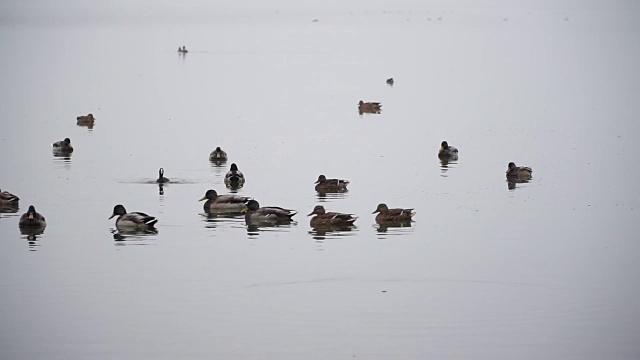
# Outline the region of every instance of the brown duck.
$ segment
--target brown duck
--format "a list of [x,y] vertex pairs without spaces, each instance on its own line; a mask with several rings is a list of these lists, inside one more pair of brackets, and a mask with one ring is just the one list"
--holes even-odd
[[317,204],[313,210],[308,216],[317,215],[312,217],[309,224],[313,227],[339,227],[350,226],[354,223],[357,218],[351,214],[338,213],[334,212],[326,212],[323,206]]
[[415,213],[412,209],[403,209],[399,208],[389,209],[387,205],[383,203],[380,203],[372,214],[378,213],[375,218],[376,223],[391,222],[407,222],[411,221]]
[[349,181],[341,179],[327,179],[325,175],[319,175],[319,176],[316,182],[315,190],[319,192],[340,192],[347,191],[347,186],[349,183]]

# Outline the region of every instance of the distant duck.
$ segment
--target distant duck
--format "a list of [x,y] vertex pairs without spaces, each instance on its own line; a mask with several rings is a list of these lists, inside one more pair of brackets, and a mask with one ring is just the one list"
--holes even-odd
[[17,207],[19,203],[19,197],[9,192],[5,191],[0,191],[0,207]]
[[157,180],[156,179],[156,183],[161,183],[161,184],[170,182],[170,180],[168,178],[164,177],[164,170],[165,169],[161,168],[159,170],[159,176]]
[[392,78],[390,78],[386,80],[386,84],[390,85],[391,86],[395,85],[394,84],[394,79]]
[[381,110],[381,103],[377,102],[363,102],[361,99],[358,104],[358,108],[360,112],[377,112]]
[[230,169],[226,174],[224,179],[224,183],[228,186],[241,186],[245,183],[245,178],[242,172],[238,170],[237,164],[233,163],[232,163],[230,167]]
[[31,205],[26,213],[21,216],[19,220],[19,227],[24,228],[44,228],[46,225],[45,217],[38,213],[37,213],[33,205]]
[[69,138],[65,138],[64,140],[53,143],[53,151],[59,153],[71,153],[74,151],[73,147]]
[[199,201],[208,200],[203,204],[204,211],[208,213],[211,212],[215,213],[222,212],[241,212],[247,209],[246,203],[252,199],[249,197],[231,194],[223,195],[218,195],[215,190],[208,190],[205,194]]
[[532,178],[532,169],[529,167],[519,167],[513,162],[508,163],[508,168],[506,172],[507,179],[528,180]]
[[227,161],[228,157],[226,152],[221,149],[220,147],[216,147],[216,149],[210,153],[210,158],[209,156],[210,161],[222,162]]
[[403,209],[399,208],[389,209],[387,205],[383,203],[380,203],[372,214],[378,213],[375,218],[376,223],[391,222],[407,222],[411,221],[415,213],[412,209]]
[[154,217],[141,212],[133,212],[127,213],[127,212],[123,205],[118,204],[114,207],[113,212],[109,219],[111,219],[116,216],[118,216],[116,223],[116,227],[125,229],[134,230],[142,230],[153,229],[158,220]]
[[247,223],[254,222],[273,222],[275,223],[292,221],[292,218],[298,211],[273,206],[265,207],[260,207],[259,203],[255,200],[249,200],[246,205],[248,209],[245,214],[245,219]]
[[438,157],[442,159],[447,159],[455,157],[456,159],[458,156],[458,149],[452,146],[448,145],[447,141],[442,141],[441,146],[441,147],[438,153]]
[[90,113],[88,115],[84,116],[78,116],[77,119],[77,125],[93,125],[95,121],[95,120],[94,116]]
[[183,47],[179,47],[178,52],[183,53],[188,53],[188,51],[185,46],[181,46]]
[[309,224],[313,227],[341,227],[350,226],[354,223],[357,218],[351,214],[338,213],[334,212],[326,212],[323,206],[317,204],[313,210],[308,216],[317,215],[312,217]]
[[315,183],[316,184],[315,189],[318,192],[342,192],[347,191],[347,186],[349,183],[349,181],[341,179],[327,179],[324,175],[320,175]]

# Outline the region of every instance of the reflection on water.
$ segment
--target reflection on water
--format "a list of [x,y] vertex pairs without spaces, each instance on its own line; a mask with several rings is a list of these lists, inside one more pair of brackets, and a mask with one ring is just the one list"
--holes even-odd
[[205,223],[205,227],[214,229],[220,227],[229,226],[240,227],[244,227],[244,215],[241,213],[201,213],[202,218]]
[[164,185],[160,183],[158,184],[159,194],[160,195],[164,195]]
[[53,158],[54,162],[53,163],[55,168],[62,168],[66,170],[70,170],[71,168],[71,159],[72,153],[60,153],[54,152],[53,154]]
[[414,228],[412,227],[413,221],[408,221],[406,222],[385,222],[374,225],[376,229],[379,239],[384,239],[388,237],[382,235],[407,235],[413,233]]
[[113,228],[109,229],[112,234],[115,241],[115,246],[132,245],[149,245],[148,240],[155,240],[158,233],[157,229],[153,228],[142,230],[128,230]]
[[515,190],[516,188],[516,184],[523,184],[528,183],[531,181],[528,179],[519,179],[507,178],[506,183],[507,181],[508,189],[511,190]]
[[446,177],[447,175],[447,171],[451,168],[455,168],[456,163],[457,165],[458,156],[452,156],[446,159],[442,158],[439,159],[441,166],[440,164],[441,172],[441,176]]
[[90,131],[92,131],[93,127],[94,127],[94,123],[84,124],[78,123],[77,126],[80,127],[85,127]]
[[0,204],[0,213],[6,213],[10,214],[13,213],[17,213],[19,209],[19,204],[5,205]]
[[246,225],[248,239],[255,239],[259,236],[260,232],[285,232],[289,230],[293,226],[297,225],[297,221],[291,221],[276,223],[278,222],[264,222],[247,222]]
[[28,228],[20,227],[20,232],[23,236],[21,237],[27,240],[28,244],[29,251],[37,251],[36,247],[40,246],[38,242],[38,235],[42,235],[45,229],[44,227],[32,228]]
[[357,226],[351,225],[353,226],[319,226],[313,227],[309,232],[314,240],[319,241],[323,241],[329,239],[334,239],[355,235],[357,232]]
[[345,191],[333,192],[317,192],[317,197],[320,203],[321,202],[327,202],[333,200],[345,199],[348,195],[348,190],[343,190]]

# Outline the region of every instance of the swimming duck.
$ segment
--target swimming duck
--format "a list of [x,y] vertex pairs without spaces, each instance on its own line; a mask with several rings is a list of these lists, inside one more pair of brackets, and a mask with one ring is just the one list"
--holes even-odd
[[441,147],[438,153],[438,157],[442,159],[447,159],[458,156],[458,149],[452,146],[448,145],[447,141],[442,141],[441,146]]
[[95,119],[91,113],[87,114],[89,115],[83,116],[78,116],[77,119],[77,125],[90,125],[94,124]]
[[386,84],[391,85],[391,86],[394,85],[394,79],[392,78],[390,78],[386,80]]
[[19,227],[34,228],[44,228],[46,225],[45,217],[38,213],[37,213],[33,205],[31,205],[26,213],[21,216],[19,220]]
[[164,170],[165,169],[161,168],[159,170],[159,176],[157,180],[156,179],[156,183],[161,183],[161,184],[170,182],[170,180],[168,178],[164,177]]
[[247,209],[246,203],[252,198],[243,196],[230,194],[224,195],[218,195],[215,190],[208,190],[204,196],[199,201],[207,200],[203,207],[205,212],[241,212]]
[[532,175],[532,169],[529,167],[520,167],[516,166],[514,162],[510,162],[508,165],[508,168],[506,172],[506,175],[508,179],[513,178],[521,180],[526,180],[531,179]]
[[116,223],[116,227],[120,228],[131,229],[136,229],[141,230],[152,229],[158,220],[154,217],[141,212],[135,212],[127,213],[127,212],[123,205],[118,204],[114,207],[113,212],[109,219],[111,219],[116,216],[118,216]]
[[245,214],[245,219],[247,223],[252,222],[286,222],[291,221],[293,216],[298,213],[297,211],[274,206],[264,207],[260,207],[259,203],[255,200],[249,200],[246,205],[248,209]]
[[326,212],[323,206],[317,204],[313,210],[308,216],[317,215],[311,218],[310,223],[311,227],[334,226],[332,227],[350,226],[354,223],[357,218],[351,214],[338,213],[332,212]]
[[347,186],[349,183],[349,181],[341,179],[328,179],[323,175],[319,175],[318,179],[315,183],[315,190],[319,192],[340,192],[347,191]]
[[358,106],[359,110],[363,112],[376,112],[381,110],[381,103],[377,102],[364,102],[360,99]]
[[227,185],[236,186],[241,186],[244,184],[245,180],[243,173],[239,171],[237,165],[233,162],[230,167],[230,169],[226,174],[224,179],[224,183]]
[[74,149],[69,138],[65,138],[64,140],[53,143],[53,150],[54,152],[67,153],[72,153]]
[[221,147],[216,147],[216,149],[210,153],[210,158],[209,156],[210,161],[227,161],[228,157],[227,158],[227,153],[220,148]]
[[6,191],[0,191],[0,206],[15,207],[17,207],[19,202],[19,198],[15,195]]
[[383,203],[380,203],[372,214],[378,213],[375,218],[376,223],[387,222],[407,222],[412,220],[412,216],[416,213],[411,209],[403,209],[399,208],[389,209],[387,205]]

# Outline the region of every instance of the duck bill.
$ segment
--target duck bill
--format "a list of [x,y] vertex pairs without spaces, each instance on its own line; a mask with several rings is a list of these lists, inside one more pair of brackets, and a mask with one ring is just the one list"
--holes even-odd
[[206,196],[203,196],[202,198],[197,201],[202,201],[206,200]]
[[30,212],[28,215],[29,220],[30,219],[34,219],[34,214]]
[[371,213],[373,214],[380,212],[377,210],[373,212]]
[[311,216],[315,214],[313,212],[309,214],[306,216]]
[[506,171],[507,174],[510,173],[511,169],[509,167]]
[[112,214],[108,219],[110,220],[111,219],[116,216],[116,214]]

